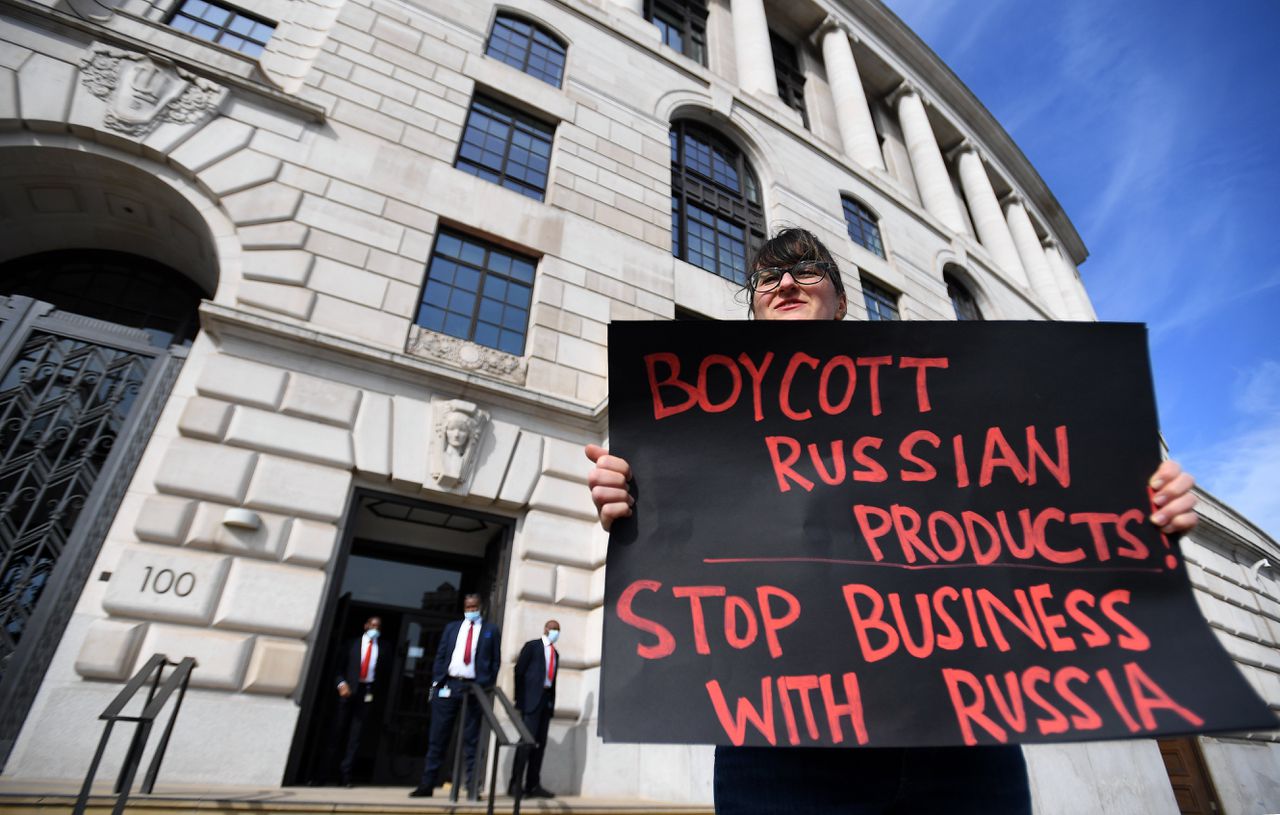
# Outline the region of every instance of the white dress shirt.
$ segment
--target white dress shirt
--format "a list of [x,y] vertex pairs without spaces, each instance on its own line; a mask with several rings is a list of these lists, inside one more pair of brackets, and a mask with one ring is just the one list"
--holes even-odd
[[[454,678],[475,679],[476,675],[476,661],[482,628],[482,620],[478,620],[473,623],[464,620],[458,632],[448,670],[449,676]],[[464,664],[463,659],[469,626],[472,626],[471,651],[471,657],[470,664]]]
[[[551,679],[547,675],[547,670],[552,664],[552,656],[554,648],[545,634],[541,638],[544,648],[544,673],[543,680],[544,688],[550,688],[553,683],[554,673],[551,673]],[[555,664],[555,672],[558,672],[559,665]]]

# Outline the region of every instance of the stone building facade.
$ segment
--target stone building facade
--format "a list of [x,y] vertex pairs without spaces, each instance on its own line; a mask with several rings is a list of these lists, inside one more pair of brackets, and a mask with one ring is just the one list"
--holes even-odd
[[[562,671],[545,777],[549,787],[585,795],[710,800],[708,748],[603,744],[596,735],[605,537],[594,521],[581,446],[607,436],[606,324],[618,319],[740,318],[742,259],[764,234],[794,223],[817,231],[840,261],[854,319],[1095,319],[1076,268],[1088,251],[1052,193],[998,123],[936,56],[877,0],[405,0],[0,0],[0,261],[6,506],[0,749],[8,778],[82,777],[99,713],[149,655],[194,656],[199,664],[165,763],[164,779],[193,783],[299,784],[322,763],[328,657],[366,612],[385,615],[397,654],[383,732],[361,766],[368,779],[408,785],[423,748],[421,668],[462,590],[483,592],[509,662],[551,615],[563,625]],[[1029,748],[1037,811],[1170,812],[1193,774],[1229,814],[1280,809],[1280,747],[1273,732],[1184,739]],[[1204,526],[1184,544],[1204,613],[1261,695],[1280,709],[1280,549],[1262,532],[1207,495]]]

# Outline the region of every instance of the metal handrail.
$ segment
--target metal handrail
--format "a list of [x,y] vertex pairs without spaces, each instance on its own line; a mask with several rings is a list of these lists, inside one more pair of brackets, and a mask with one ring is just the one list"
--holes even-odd
[[[118,722],[131,722],[137,725],[114,789],[118,797],[112,815],[122,815],[153,724],[176,689],[178,695],[173,710],[144,779],[141,792],[151,794],[188,686],[191,672],[197,664],[195,658],[187,657],[176,663],[170,662],[164,654],[154,654],[124,686],[99,717],[106,725],[73,810],[73,815],[84,815],[93,782],[114,725]],[[125,716],[121,712],[147,681],[151,680],[143,710],[138,716]],[[164,668],[171,665],[176,667],[161,685]]]
[[[537,741],[524,723],[523,718],[502,690],[495,687],[487,690],[473,682],[468,681],[463,683],[477,701],[485,724],[494,733],[498,749],[505,746],[532,747]],[[464,752],[464,736],[468,704],[463,702],[459,713],[450,801],[455,804],[458,799],[459,781],[462,776],[462,764]],[[518,737],[514,742],[510,739],[496,716],[490,696],[498,700],[516,728]],[[494,815],[499,752],[495,749],[492,758],[492,766],[489,789],[487,815]],[[468,790],[468,800],[477,801],[479,797],[477,787],[478,775],[473,767]],[[512,815],[519,815],[522,796],[522,785],[518,785],[515,794]],[[477,738],[478,743],[484,734],[483,729]]]

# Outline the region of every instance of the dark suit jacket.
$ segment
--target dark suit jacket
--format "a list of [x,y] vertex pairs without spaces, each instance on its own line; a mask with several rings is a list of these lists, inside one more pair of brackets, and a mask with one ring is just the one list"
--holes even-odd
[[[483,619],[478,643],[473,642],[473,657],[476,670],[476,681],[481,687],[490,688],[496,684],[500,656],[500,630],[495,624]],[[433,683],[438,684],[443,683],[448,677],[448,669],[460,632],[464,631],[465,620],[457,620],[447,625],[440,641],[433,668]]]
[[[336,675],[334,679],[335,686],[344,681],[354,689],[360,678],[360,670],[363,657],[361,636],[346,643],[339,655]],[[390,665],[389,652],[386,644],[381,637],[377,642],[376,649],[377,657],[374,664],[375,674],[375,680],[382,675],[382,667]]]
[[515,669],[515,706],[523,712],[530,712],[536,709],[545,694],[549,697],[548,704],[554,710],[555,687],[558,680],[559,668],[559,656],[557,651],[557,666],[550,688],[543,687],[547,670],[545,651],[542,639],[538,638],[525,643],[518,658]]

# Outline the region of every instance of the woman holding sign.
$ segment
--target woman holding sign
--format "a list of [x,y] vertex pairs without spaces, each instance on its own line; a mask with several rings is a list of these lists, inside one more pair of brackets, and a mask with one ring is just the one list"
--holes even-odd
[[[716,750],[714,785],[716,811],[725,815],[749,813],[1031,813],[1031,803],[1025,765],[1020,747],[865,748],[856,750],[824,748],[781,749],[719,746]],[[756,256],[745,291],[750,299],[750,317],[766,320],[842,320],[847,313],[847,300],[839,271],[828,250],[812,233],[801,229],[786,229],[765,244]],[[614,521],[631,515],[635,501],[628,487],[631,475],[629,462],[596,445],[588,445],[585,452],[594,465],[589,475],[589,483],[602,526],[608,531]],[[1154,510],[1149,520],[1167,534],[1185,532],[1197,524],[1191,478],[1174,461],[1164,461],[1150,480]]]

